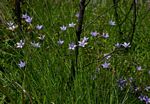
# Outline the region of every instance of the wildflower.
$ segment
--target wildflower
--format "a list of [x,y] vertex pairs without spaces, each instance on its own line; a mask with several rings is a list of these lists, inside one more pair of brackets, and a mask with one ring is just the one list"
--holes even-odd
[[110,20],[109,23],[110,26],[115,26],[115,24],[116,26],[115,21]]
[[132,46],[130,46],[130,42],[128,43],[124,42],[122,45],[124,48],[128,48]]
[[17,27],[17,25],[14,25],[14,23],[10,21],[10,22],[7,23],[8,27],[8,30],[14,31]]
[[67,27],[63,25],[63,26],[59,28],[63,31],[64,31],[68,28]]
[[104,69],[105,67],[105,69],[109,68],[110,64],[110,63],[105,62],[104,64],[101,64]]
[[43,40],[45,39],[45,35],[40,35],[38,38],[38,39]]
[[79,13],[76,13],[75,17],[76,15],[77,19],[79,17]]
[[77,47],[78,46],[73,43],[71,43],[70,45],[69,43],[69,48],[70,50],[74,50],[76,46]]
[[62,45],[64,42],[65,41],[60,39],[56,42],[60,45]]
[[111,55],[107,54],[104,54],[104,57],[107,59],[111,58]]
[[69,27],[73,27],[77,24],[74,24],[73,22],[69,24]]
[[25,20],[27,23],[31,23],[32,22],[32,18],[29,16],[28,15],[25,19]]
[[136,68],[138,71],[142,70],[142,68],[143,67],[139,66]]
[[37,30],[41,30],[43,27],[43,25],[37,25],[36,28]]
[[115,47],[120,48],[121,46],[121,44],[120,43],[116,43],[115,46]]
[[91,35],[94,37],[96,37],[99,33],[95,31],[96,32],[91,32]]
[[21,61],[20,62],[18,65],[20,68],[24,68],[26,64],[25,62]]
[[103,32],[102,37],[106,39],[110,37],[109,36],[108,33],[104,33]]
[[82,40],[83,41],[79,41],[79,46],[84,47],[86,47],[84,46],[88,43],[86,41]]
[[17,27],[17,24],[16,26],[14,25],[10,27],[8,27],[8,30],[14,31]]
[[123,88],[127,85],[127,81],[122,79],[119,79],[117,82],[120,89],[123,90]]
[[143,99],[143,102],[144,100],[146,104],[150,103],[150,98],[147,97],[149,96],[145,96]]
[[85,37],[84,36],[83,41],[87,42],[89,38]]
[[150,90],[150,86],[149,86],[144,89],[147,91],[149,91]]
[[28,17],[27,13],[25,14],[24,15],[23,13],[22,18],[25,19]]
[[25,43],[23,40],[19,40],[21,41],[16,43],[18,49],[19,48],[23,48],[23,47]]
[[144,101],[145,96],[141,95],[137,98],[141,100],[139,101]]
[[8,24],[7,25],[10,27],[14,25],[15,24],[11,21],[6,23]]
[[30,43],[32,44],[31,45],[36,48],[40,48],[40,44],[39,43],[35,43],[35,41]]

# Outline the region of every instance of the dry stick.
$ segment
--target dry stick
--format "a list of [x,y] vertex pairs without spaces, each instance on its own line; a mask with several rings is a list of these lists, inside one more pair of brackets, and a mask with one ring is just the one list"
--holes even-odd
[[[88,4],[90,1],[90,0],[86,3],[86,0],[80,0],[79,7],[80,7],[78,21],[78,26],[76,30],[76,43],[77,45],[79,40],[80,42],[80,39],[82,31],[83,20],[84,16],[85,8]],[[78,61],[79,47],[77,46],[75,50],[75,59],[76,60],[72,59],[71,64],[71,74],[69,84],[68,82],[70,89],[71,87],[71,86],[75,78],[76,73],[78,68]]]
[[131,45],[134,37],[136,26],[136,20],[137,16],[136,18],[137,14],[136,5],[136,0],[133,0],[133,21],[132,28],[132,32],[130,40],[130,43]]
[[15,14],[17,18],[17,23],[19,27],[20,31],[22,31],[21,22],[21,0],[15,0]]
[[[79,40],[80,42],[80,37],[82,32],[82,28],[84,15],[86,4],[85,6],[85,1],[87,0],[80,0],[80,6],[79,4],[80,8],[78,20],[78,26],[76,32],[76,36],[77,38],[76,43],[77,45]],[[76,58],[75,62],[76,60],[76,66],[77,68],[78,61],[79,47],[77,47],[75,51]]]

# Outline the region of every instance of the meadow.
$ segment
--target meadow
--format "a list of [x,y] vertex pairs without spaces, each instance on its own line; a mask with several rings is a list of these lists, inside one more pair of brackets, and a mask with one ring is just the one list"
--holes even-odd
[[[150,103],[150,44],[150,2],[145,0],[22,0],[20,7],[20,11],[16,10],[16,0],[0,0],[0,104],[146,104]],[[85,10],[84,11],[80,2],[85,1]]]

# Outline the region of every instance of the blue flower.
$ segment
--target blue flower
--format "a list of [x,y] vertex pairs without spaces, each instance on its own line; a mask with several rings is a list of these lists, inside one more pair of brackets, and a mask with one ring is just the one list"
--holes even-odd
[[89,38],[85,37],[84,36],[83,41],[87,42]]
[[39,43],[35,43],[35,41],[30,43],[32,44],[31,45],[36,48],[40,48],[40,44]]
[[122,91],[123,89],[127,84],[127,81],[122,79],[120,79],[116,82],[118,83],[118,86]]
[[106,39],[110,37],[109,36],[108,33],[104,33],[103,32],[102,37]]
[[150,103],[150,98],[147,97],[149,96],[146,96],[142,99],[144,100],[146,104]]
[[142,68],[141,66],[137,66],[136,68],[139,72],[140,70],[141,72]]
[[73,43],[70,43],[69,46],[70,51],[71,50],[76,50],[74,49],[78,46]]
[[28,15],[25,19],[25,20],[27,23],[31,23],[32,22],[32,18],[29,16]]
[[96,37],[99,33],[95,31],[96,32],[91,32],[91,35],[94,37]]
[[8,30],[14,31],[18,26],[16,25],[14,25],[14,23],[10,21],[10,22],[7,23],[8,27]]
[[23,48],[23,47],[25,43],[23,40],[19,40],[21,41],[16,43],[17,46],[15,47],[19,48]]
[[104,69],[105,67],[105,69],[109,68],[110,64],[110,63],[105,62],[104,64],[101,64]]
[[130,41],[129,43],[125,42],[121,45],[125,48],[127,48],[132,47],[130,45]]
[[56,42],[60,45],[62,45],[64,42],[65,41],[60,39]]
[[67,27],[63,25],[63,26],[60,27],[61,30],[64,31],[68,28]]
[[115,26],[116,25],[115,21],[110,20],[109,23],[110,26]]
[[88,39],[89,38],[85,37],[80,41],[79,42],[79,46],[84,47],[85,47],[86,43],[87,44]]
[[24,61],[19,61],[21,62],[17,65],[21,68],[24,68],[26,64]]
[[77,24],[74,24],[73,22],[69,24],[69,27],[73,27]]
[[25,19],[28,17],[27,13],[25,14],[24,15],[23,13],[22,18]]
[[43,27],[43,25],[37,25],[36,28],[37,30],[41,30]]
[[115,46],[115,47],[120,48],[121,46],[121,44],[120,43],[116,43]]

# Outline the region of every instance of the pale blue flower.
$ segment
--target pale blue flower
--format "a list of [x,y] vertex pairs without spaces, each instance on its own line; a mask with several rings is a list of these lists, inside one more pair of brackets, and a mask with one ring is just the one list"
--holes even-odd
[[21,41],[16,43],[17,46],[15,47],[19,48],[23,48],[23,47],[25,43],[23,40],[19,40]]
[[102,37],[106,39],[110,37],[109,36],[108,33],[104,33],[103,32]]
[[10,27],[14,25],[15,24],[11,21],[10,21],[6,23],[8,24],[7,25]]
[[69,24],[69,27],[73,27],[77,24],[74,24],[73,22]]
[[22,18],[25,19],[28,17],[27,13],[25,14],[24,15],[23,13]]
[[121,46],[121,44],[120,43],[116,43],[115,46],[115,47],[120,48]]
[[38,39],[43,40],[45,39],[45,35],[40,35],[38,38]]
[[91,32],[91,35],[94,37],[96,37],[99,33],[95,31],[96,32]]
[[64,42],[65,41],[60,39],[56,42],[60,45],[62,45]]
[[142,68],[141,66],[137,66],[136,68],[139,72],[140,70],[141,72]]
[[110,64],[110,63],[105,62],[104,64],[101,64],[104,69],[105,67],[105,69],[109,68]]
[[24,68],[26,64],[24,61],[19,61],[21,62],[17,65],[21,68]]
[[79,13],[76,13],[75,17],[76,15],[77,19],[79,17]]
[[29,16],[28,15],[25,19],[25,20],[27,23],[31,23],[32,22],[32,18]]
[[84,37],[81,41],[77,42],[79,43],[79,46],[84,47],[86,46],[84,45],[87,45],[88,38],[86,37]]
[[118,86],[122,91],[124,88],[127,84],[127,80],[125,80],[121,78],[120,80],[119,78],[118,82],[117,80]]
[[76,50],[74,49],[78,46],[73,43],[72,43],[70,44],[69,45],[69,49],[72,50]]
[[83,40],[83,41],[87,42],[89,38],[88,37],[84,37]]
[[67,27],[63,25],[63,26],[60,27],[61,30],[64,31],[68,28]]
[[43,27],[43,25],[37,25],[36,28],[37,30],[41,30]]
[[30,43],[32,44],[31,45],[36,48],[40,48],[40,46],[39,42],[35,43],[35,41]]
[[79,41],[79,46],[84,47],[86,47],[84,46],[88,43],[87,42],[82,40],[83,41]]
[[145,98],[146,97],[141,94],[138,98],[140,101],[144,101]]
[[148,96],[144,96],[143,101],[145,101],[146,104],[150,103],[150,98]]
[[125,42],[121,45],[125,48],[127,48],[132,47],[130,45],[130,41],[129,43]]
[[110,26],[115,26],[116,25],[115,21],[110,20],[109,23]]
[[17,27],[17,25],[14,25],[9,27],[8,26],[8,30],[14,31]]
[[146,91],[150,91],[150,86],[147,86],[145,89]]
[[8,27],[8,30],[14,31],[17,27],[17,25],[16,25],[11,21],[7,23]]

